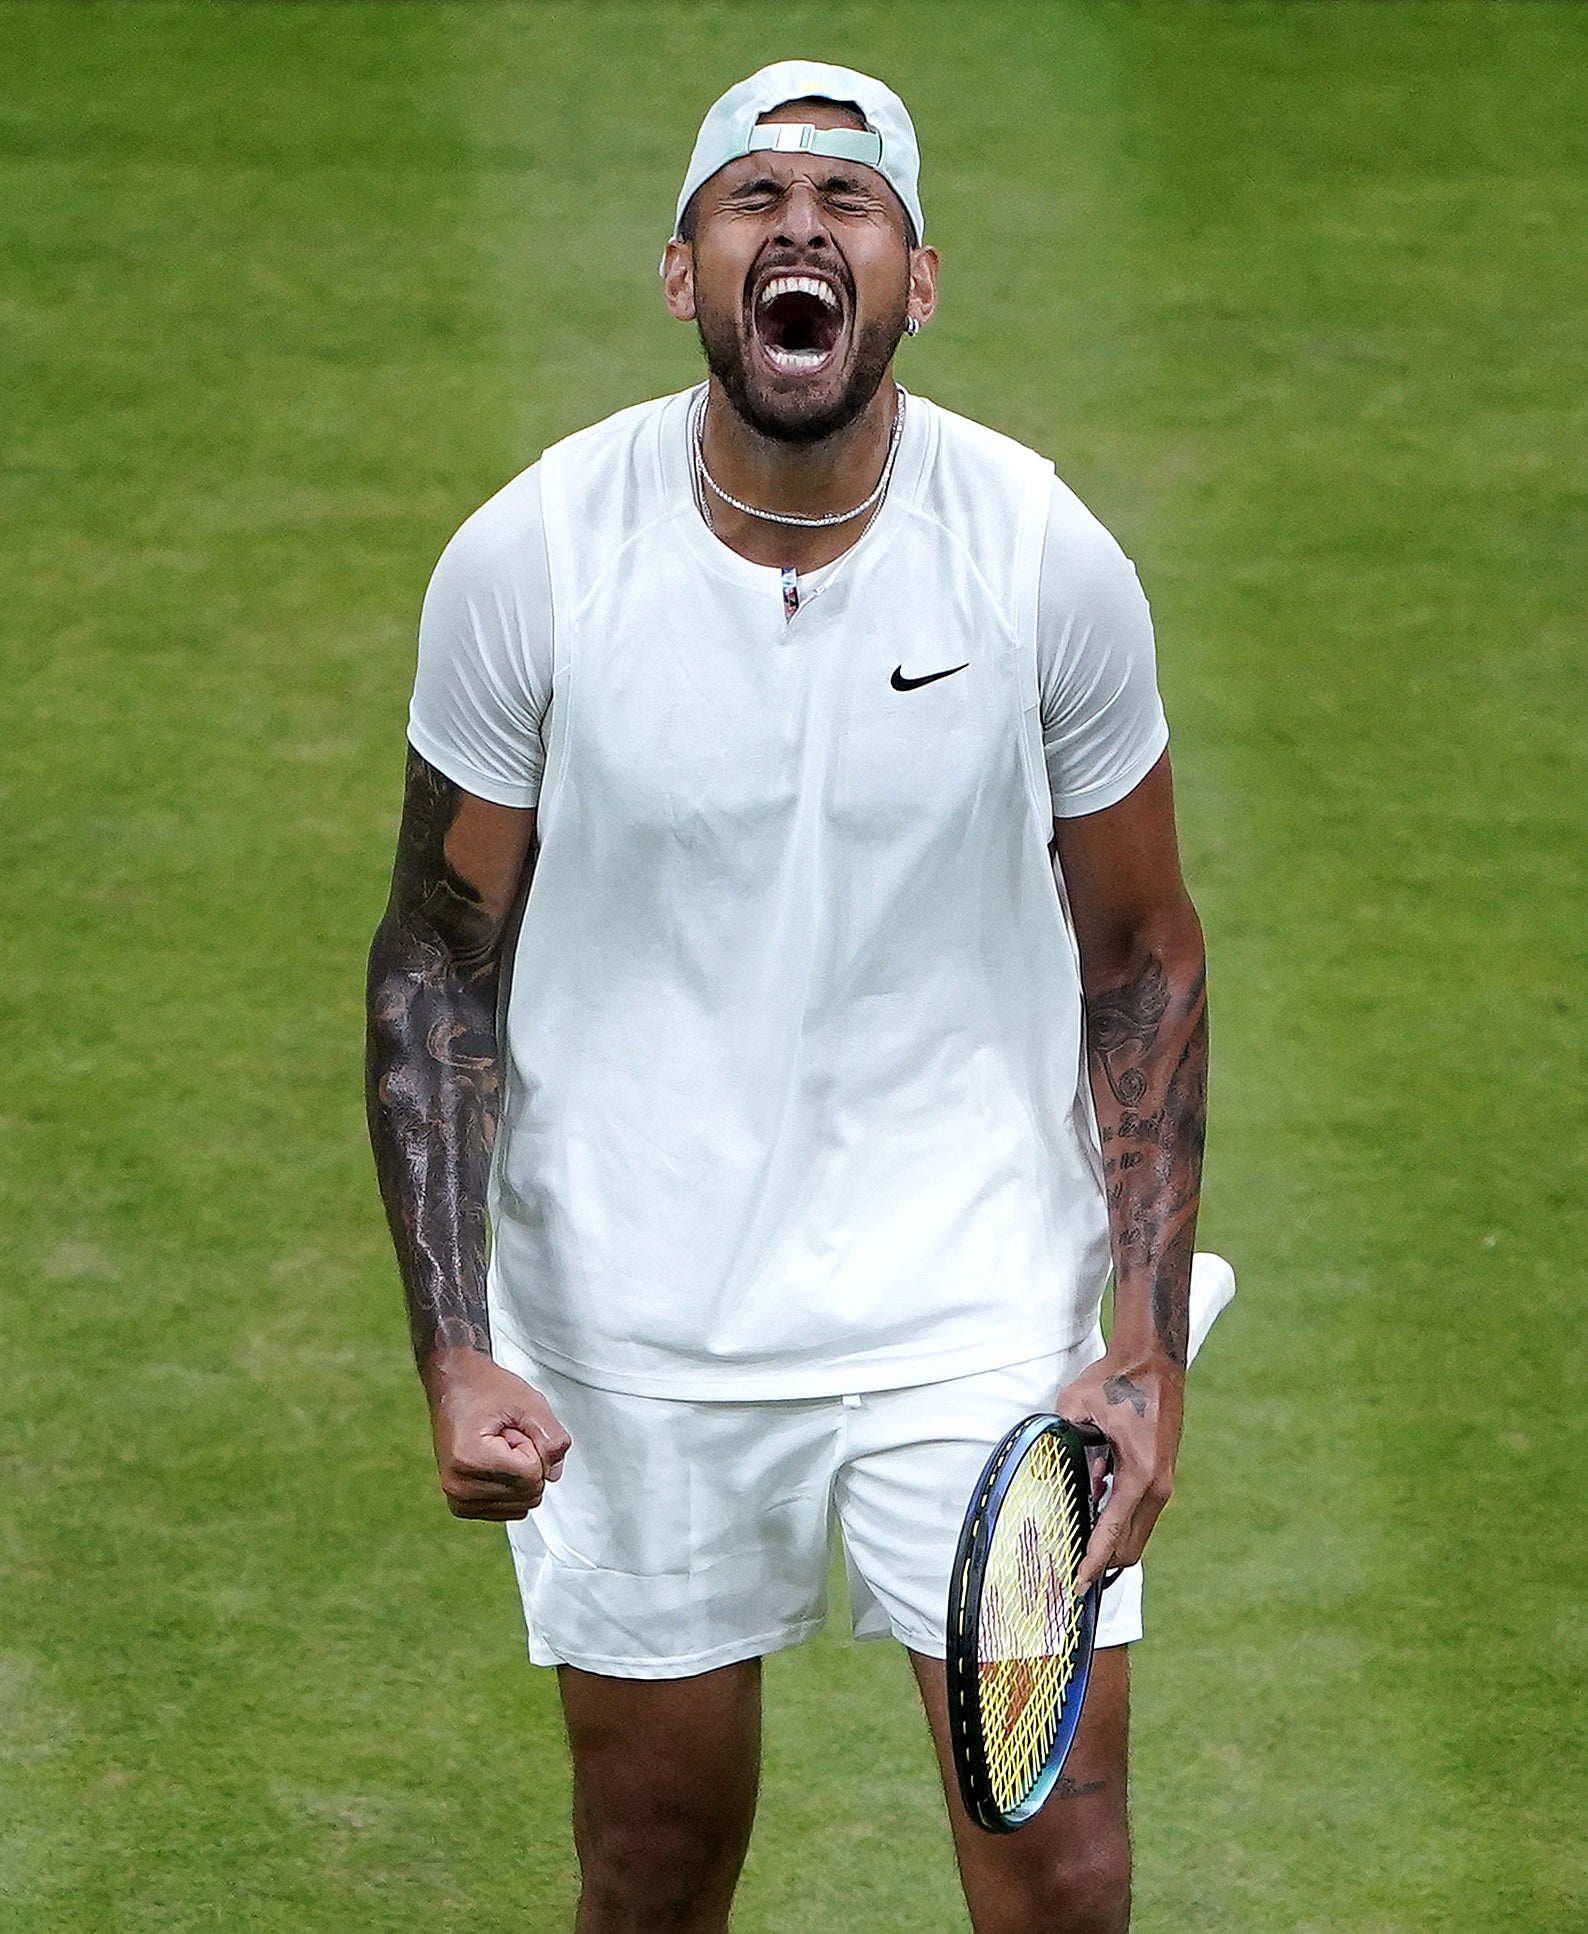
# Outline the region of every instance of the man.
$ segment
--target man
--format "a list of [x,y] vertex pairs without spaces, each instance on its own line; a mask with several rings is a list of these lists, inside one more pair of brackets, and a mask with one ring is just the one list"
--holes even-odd
[[[1133,1565],[1169,1492],[1180,1423],[1206,1060],[1201,933],[1180,876],[1147,609],[1128,561],[1037,455],[897,388],[893,351],[933,315],[938,257],[923,242],[915,133],[898,97],[864,74],[787,61],[729,90],[702,123],[662,268],[669,312],[699,329],[710,377],[697,391],[630,409],[552,449],[466,523],[439,564],[425,604],[395,884],[371,957],[370,1119],[446,1496],[456,1515],[508,1521],[534,1660],[557,1665],[573,1758],[581,1933],[724,1928],[755,1805],[761,1657],[820,1623],[832,1522],[839,1523],[860,1633],[904,1641],[946,1769],[943,1604],[959,1514],[991,1442],[1033,1408],[1095,1420],[1113,1441],[1117,1477],[1086,1566]],[[1018,1836],[986,1837],[947,1799],[977,1934],[1112,1930],[1128,1925],[1127,1642],[1139,1635],[1139,1571],[1110,1588],[1086,1716],[1058,1797]],[[1096,1313],[1112,1255],[1116,1317],[1104,1352]]]

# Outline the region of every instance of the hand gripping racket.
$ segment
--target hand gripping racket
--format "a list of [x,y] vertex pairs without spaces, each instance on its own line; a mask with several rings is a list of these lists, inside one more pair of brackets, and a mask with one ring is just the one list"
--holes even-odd
[[[1100,1432],[1050,1414],[1035,1414],[1014,1427],[993,1450],[979,1479],[963,1523],[949,1586],[947,1676],[952,1754],[964,1803],[972,1819],[991,1832],[1010,1832],[1035,1815],[1056,1785],[1081,1717],[1089,1674],[1101,1593],[1110,1576],[1079,1596],[1073,1587],[1089,1537],[1107,1493],[1107,1440]],[[1203,1254],[1192,1259],[1188,1363],[1236,1289],[1233,1271],[1220,1257]]]

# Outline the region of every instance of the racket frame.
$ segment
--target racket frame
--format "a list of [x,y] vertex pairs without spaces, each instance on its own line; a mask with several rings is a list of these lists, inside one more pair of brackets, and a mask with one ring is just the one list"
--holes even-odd
[[991,1832],[1012,1832],[1035,1815],[1056,1786],[1079,1724],[1089,1679],[1102,1584],[1095,1581],[1084,1596],[1078,1618],[1078,1661],[1062,1696],[1055,1740],[1028,1795],[1006,1812],[992,1794],[980,1702],[978,1633],[983,1586],[993,1530],[1005,1496],[1027,1454],[1045,1434],[1058,1437],[1081,1501],[1088,1533],[1095,1522],[1097,1506],[1087,1446],[1101,1438],[1052,1413],[1034,1413],[1012,1428],[989,1454],[961,1528],[950,1583],[946,1668],[949,1725],[953,1759],[965,1808],[976,1824]]

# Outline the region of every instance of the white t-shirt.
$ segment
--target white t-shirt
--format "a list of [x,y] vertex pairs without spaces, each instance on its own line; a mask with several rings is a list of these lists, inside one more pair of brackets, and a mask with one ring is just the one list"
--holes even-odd
[[1107,1220],[1085,1068],[1075,947],[1047,852],[1052,820],[1107,808],[1137,786],[1167,745],[1146,603],[1129,560],[1039,456],[920,398],[909,398],[894,480],[872,527],[841,560],[803,581],[800,610],[786,622],[780,573],[745,561],[710,535],[692,498],[687,393],[630,409],[556,446],[470,518],[444,552],[425,600],[409,735],[416,750],[461,787],[504,806],[538,806],[539,855],[515,957],[506,1024],[507,1091],[493,1187],[492,1325],[535,1358],[601,1387],[682,1397],[830,1395],[973,1372],[1070,1346],[1091,1328],[1108,1264]]

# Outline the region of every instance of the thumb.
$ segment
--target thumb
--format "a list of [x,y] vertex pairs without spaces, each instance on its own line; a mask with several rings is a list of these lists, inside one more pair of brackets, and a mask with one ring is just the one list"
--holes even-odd
[[532,1454],[538,1462],[547,1482],[554,1482],[560,1477],[563,1462],[571,1446],[571,1440],[565,1429],[553,1419],[548,1427],[532,1417],[507,1423],[501,1433],[503,1441],[512,1448]]

